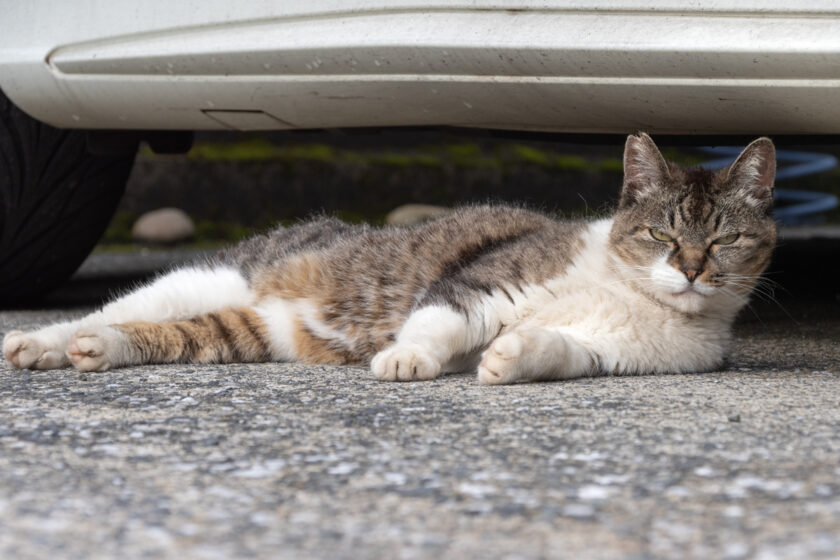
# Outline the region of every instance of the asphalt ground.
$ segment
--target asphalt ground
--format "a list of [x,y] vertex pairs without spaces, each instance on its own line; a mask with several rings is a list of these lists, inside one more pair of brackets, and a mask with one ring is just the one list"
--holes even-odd
[[[741,316],[732,357],[723,371],[708,374],[597,378],[499,387],[480,387],[472,375],[450,375],[433,382],[401,384],[375,382],[363,368],[262,364],[144,366],[97,373],[17,371],[0,364],[0,558],[661,558],[840,558],[840,305],[832,293],[809,294],[807,284],[795,286],[780,304],[759,301]],[[184,255],[98,256],[46,308],[0,311],[0,329],[29,328],[83,313],[102,298],[144,270],[143,257],[164,265]],[[807,278],[807,262],[796,269]],[[811,267],[823,274],[831,264]]]

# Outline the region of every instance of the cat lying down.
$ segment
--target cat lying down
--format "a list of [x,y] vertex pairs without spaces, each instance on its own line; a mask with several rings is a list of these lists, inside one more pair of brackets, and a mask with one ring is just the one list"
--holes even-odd
[[479,383],[495,384],[596,375],[707,371],[721,366],[730,342],[732,324],[770,260],[777,233],[771,214],[776,151],[768,138],[755,139],[730,167],[719,172],[683,168],[665,161],[650,137],[641,133],[627,138],[624,156],[624,179],[619,206],[613,217],[591,221],[555,219],[513,206],[470,206],[428,223],[408,228],[372,228],[322,218],[248,239],[204,264],[177,269],[75,321],[55,324],[32,332],[8,332],[2,345],[6,360],[16,368],[47,369],[75,366],[80,371],[100,371],[133,364],[295,361],[314,364],[366,364],[380,381],[431,380],[446,372],[477,371]]

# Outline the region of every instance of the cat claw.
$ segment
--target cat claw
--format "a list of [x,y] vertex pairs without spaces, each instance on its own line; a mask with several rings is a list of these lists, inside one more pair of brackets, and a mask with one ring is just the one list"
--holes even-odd
[[428,352],[418,345],[402,345],[392,347],[378,353],[371,362],[371,370],[376,378],[383,381],[397,381],[428,380],[436,378],[440,373],[441,365]]

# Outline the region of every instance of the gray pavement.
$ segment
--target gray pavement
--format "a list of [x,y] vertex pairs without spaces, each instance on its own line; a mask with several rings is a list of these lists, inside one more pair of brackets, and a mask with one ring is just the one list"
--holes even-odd
[[[14,371],[0,365],[0,558],[56,558],[840,558],[840,316],[837,301],[786,304],[791,317],[774,307],[760,307],[738,326],[738,341],[727,370],[709,374],[594,379],[500,387],[480,387],[471,375],[454,375],[429,383],[395,384],[375,382],[364,369],[275,364],[210,366],[147,366],[97,373]],[[0,312],[0,330],[34,326],[85,311],[77,309]]]

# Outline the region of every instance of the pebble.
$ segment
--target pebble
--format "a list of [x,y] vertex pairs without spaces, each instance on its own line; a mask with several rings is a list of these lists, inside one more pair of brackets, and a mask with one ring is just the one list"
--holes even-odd
[[134,224],[132,230],[132,237],[135,241],[168,244],[190,240],[195,234],[195,226],[192,219],[182,210],[175,208],[162,208],[143,214]]
[[407,204],[398,207],[391,211],[386,217],[386,222],[388,225],[405,226],[410,226],[425,222],[449,213],[453,210],[446,207],[422,204]]

